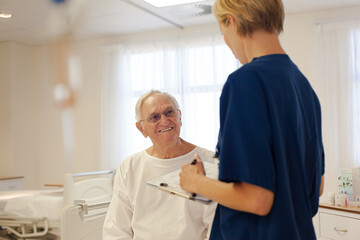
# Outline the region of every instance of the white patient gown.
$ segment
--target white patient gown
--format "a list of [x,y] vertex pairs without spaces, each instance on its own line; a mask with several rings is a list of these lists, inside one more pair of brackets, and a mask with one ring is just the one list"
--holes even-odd
[[135,154],[125,159],[121,164],[116,174],[112,199],[108,211],[104,224],[103,233],[103,240],[126,240],[130,239],[139,240],[194,240],[207,239],[212,223],[216,207],[216,203],[212,203],[208,205],[176,196],[160,190],[145,183],[148,181],[180,168],[183,164],[190,163],[193,159],[196,152],[203,161],[208,161],[213,162],[213,152],[199,147],[197,147],[187,154],[179,157],[168,159],[160,159],[151,156],[144,151]]

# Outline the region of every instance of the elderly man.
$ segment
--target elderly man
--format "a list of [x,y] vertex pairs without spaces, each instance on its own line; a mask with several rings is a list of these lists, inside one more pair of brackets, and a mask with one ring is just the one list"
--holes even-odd
[[124,239],[169,240],[173,239],[182,240],[189,239],[194,240],[208,238],[216,206],[215,202],[208,205],[176,196],[160,191],[145,183],[148,181],[180,168],[183,164],[191,162],[196,154],[203,159],[212,159],[213,152],[194,145],[180,138],[181,120],[181,113],[176,99],[167,93],[158,91],[150,91],[140,97],[136,105],[136,126],[145,138],[149,137],[154,144],[147,149],[130,156],[121,163],[116,175],[111,203],[105,220],[103,232],[104,240],[117,239]]

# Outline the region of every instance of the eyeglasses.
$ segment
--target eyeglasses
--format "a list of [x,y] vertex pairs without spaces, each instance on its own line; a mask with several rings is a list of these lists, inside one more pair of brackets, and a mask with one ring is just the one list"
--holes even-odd
[[150,123],[154,123],[158,122],[161,118],[162,113],[167,118],[173,117],[177,114],[175,109],[171,107],[169,108],[168,108],[164,111],[161,113],[154,113],[150,115],[150,116],[145,119],[140,120],[140,121],[144,121],[145,120]]

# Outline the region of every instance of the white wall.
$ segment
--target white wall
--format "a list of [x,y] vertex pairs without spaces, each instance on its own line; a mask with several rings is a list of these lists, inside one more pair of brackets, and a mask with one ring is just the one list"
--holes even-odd
[[28,176],[25,182],[25,187],[29,187],[34,185],[37,177],[35,173],[35,166],[36,157],[35,152],[36,146],[34,126],[36,115],[34,112],[36,106],[35,101],[34,70],[32,65],[33,59],[33,48],[19,44],[13,43],[12,48],[11,75],[11,105],[12,139],[13,143],[12,145],[13,153],[12,151],[14,172],[17,175],[26,175]]
[[[41,187],[45,183],[62,183],[64,171],[64,157],[61,117],[60,109],[54,106],[52,98],[52,85],[51,70],[48,46],[31,47],[12,43],[0,43],[0,52],[0,158],[1,164],[0,175],[25,175],[27,188]],[[100,92],[101,79],[100,66],[101,65],[99,52],[102,45],[112,44],[167,40],[171,39],[188,38],[195,35],[200,36],[206,34],[219,34],[218,24],[211,24],[200,26],[190,27],[183,30],[174,29],[83,41],[74,42],[75,52],[81,57],[82,81],[81,87],[76,93],[76,101],[74,110],[76,133],[76,147],[74,165],[74,172],[100,170],[100,103],[101,99]],[[284,32],[281,36],[281,41],[285,49],[298,66],[313,84],[317,80],[312,78],[312,26],[314,22],[333,19],[340,19],[359,16],[360,7],[286,15]],[[336,176],[326,175],[325,193],[329,191],[336,191]],[[11,60],[6,59],[9,55]]]
[[10,42],[5,44],[0,44],[0,160],[1,164],[0,171],[0,176],[6,176],[13,173],[12,152],[12,139],[11,130],[12,126],[11,119],[11,63],[11,46]]
[[[82,77],[81,87],[77,92],[77,98],[75,118],[76,120],[76,135],[77,139],[76,144],[77,149],[75,171],[90,171],[99,170],[101,165],[100,160],[100,98],[101,81],[100,64],[100,51],[99,47],[102,41],[96,40],[91,41],[81,42],[76,43],[75,46],[77,52],[80,57]],[[92,72],[88,70],[92,68]]]
[[34,85],[33,78],[34,74],[32,66],[32,56],[33,48],[19,44],[13,43],[0,44],[0,68],[1,76],[0,80],[1,84],[1,120],[0,124],[1,132],[1,154],[0,152],[1,163],[0,174],[3,176],[28,176],[25,187],[33,186],[36,180],[34,172],[35,168],[35,152],[36,144],[34,140],[34,123],[35,117],[34,110],[35,106],[34,97]]
[[[36,119],[35,124],[36,158],[35,169],[37,181],[32,188],[40,188],[45,184],[50,184],[63,183],[64,169],[64,163],[63,142],[61,124],[61,118],[60,111],[55,106],[52,95],[52,88],[54,83],[51,74],[50,55],[48,46],[44,46],[40,47],[34,47],[34,51],[33,55],[34,59],[33,65],[34,71],[35,93],[36,91],[35,102],[36,107],[35,110]],[[27,180],[27,176],[25,176],[25,183]]]
[[81,42],[75,42],[73,46],[74,54],[79,57],[81,78],[80,84],[80,88],[75,89],[75,102],[73,110],[73,118],[75,130],[75,149],[73,158],[72,167],[69,169],[65,163],[68,159],[64,151],[64,146],[62,114],[63,110],[55,106],[52,93],[54,83],[54,79],[52,75],[51,57],[48,46],[34,47],[35,65],[37,119],[36,123],[37,151],[37,169],[39,178],[36,185],[38,187],[46,183],[63,183],[63,179],[64,173],[73,172],[95,171],[100,169],[100,151],[100,85],[101,81],[100,77],[99,50],[100,43],[96,40]]

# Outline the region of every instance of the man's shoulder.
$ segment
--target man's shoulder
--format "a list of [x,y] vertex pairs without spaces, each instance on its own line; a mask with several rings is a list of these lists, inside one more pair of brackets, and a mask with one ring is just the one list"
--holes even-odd
[[195,153],[197,153],[200,157],[202,161],[207,161],[212,162],[215,160],[213,160],[215,155],[216,154],[212,151],[202,147],[197,146]]
[[208,149],[203,147],[197,146],[196,148],[196,152],[199,152],[209,154],[214,154],[214,152]]
[[131,165],[137,164],[140,163],[143,158],[147,156],[145,155],[144,150],[139,152],[138,152],[131,155],[127,157],[121,162],[120,166],[123,168],[127,168]]

